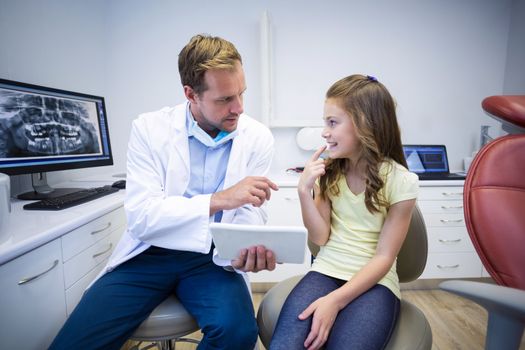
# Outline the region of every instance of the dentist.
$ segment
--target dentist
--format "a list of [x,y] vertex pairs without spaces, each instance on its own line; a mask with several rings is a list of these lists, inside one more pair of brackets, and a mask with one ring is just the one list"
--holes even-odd
[[179,71],[187,102],[172,108],[164,108],[156,112],[142,114],[133,122],[127,157],[127,187],[125,205],[128,227],[104,270],[88,290],[55,339],[50,349],[119,349],[154,308],[173,293],[196,319],[204,334],[198,349],[253,349],[258,333],[251,299],[244,272],[275,269],[275,256],[263,247],[248,247],[233,261],[223,261],[215,254],[208,226],[210,222],[262,224],[267,220],[263,205],[277,186],[266,177],[273,154],[273,138],[269,129],[243,113],[243,97],[246,87],[241,57],[233,44],[219,37],[195,35],[179,54]]

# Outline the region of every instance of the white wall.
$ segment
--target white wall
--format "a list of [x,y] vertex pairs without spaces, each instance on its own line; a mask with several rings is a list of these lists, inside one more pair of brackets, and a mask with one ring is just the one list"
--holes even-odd
[[[511,1],[469,0],[447,2],[406,0],[396,2],[382,1],[371,4],[355,1],[238,1],[226,2],[204,1],[198,4],[207,11],[194,11],[194,4],[181,4],[170,1],[150,1],[146,7],[143,1],[112,1],[107,15],[111,18],[109,70],[111,76],[109,93],[119,120],[132,120],[138,113],[178,102],[182,97],[176,66],[177,54],[192,34],[200,32],[222,35],[236,44],[244,58],[248,85],[245,110],[253,116],[260,117],[259,22],[262,11],[268,9],[272,23],[274,56],[274,112],[276,118],[321,118],[324,91],[330,83],[345,75],[360,72],[377,75],[390,89],[399,104],[399,117],[405,143],[443,143],[448,146],[452,168],[461,169],[462,159],[478,148],[480,124],[494,125],[491,134],[499,135],[499,126],[481,111],[480,102],[485,96],[501,93],[503,88],[511,7]],[[303,163],[309,155],[296,147],[294,141],[298,128],[274,129],[278,148],[287,150],[276,154],[275,170]],[[123,140],[129,131],[128,122],[119,129]],[[126,145],[122,143],[113,148],[122,155]]]
[[525,0],[514,0],[513,2],[509,37],[509,41],[505,74],[504,93],[509,95],[516,94],[525,94]]
[[[356,72],[375,75],[385,83],[397,100],[399,117],[404,143],[444,143],[448,147],[452,169],[462,169],[462,158],[479,147],[479,131],[481,125],[491,125],[491,136],[501,135],[500,125],[481,111],[481,102],[486,96],[500,94],[525,94],[525,20],[525,0],[501,1],[405,1],[392,2],[376,1],[372,4],[345,1],[329,2],[334,6],[326,6],[322,3],[311,4],[296,11],[301,14],[295,18],[273,14],[274,28],[289,22],[288,40],[284,43],[279,36],[279,29],[275,28],[275,57],[286,52],[288,56],[275,63],[277,72],[275,118],[279,119],[283,115],[300,115],[312,119],[311,109],[317,108],[308,101],[319,101],[315,96],[322,95],[321,84],[314,85],[309,81],[324,81],[326,86],[343,74],[345,67],[339,63],[341,55]],[[308,154],[294,148],[290,141],[299,129],[277,130],[279,148],[290,150],[295,158],[307,159]],[[278,157],[276,168],[282,169],[291,165]],[[307,101],[305,105],[287,105],[287,100]],[[293,83],[301,87],[295,90],[289,86]],[[328,34],[323,36],[315,32]]]
[[[269,10],[274,37],[274,97],[276,118],[294,114],[294,118],[320,118],[324,92],[335,79],[357,72],[376,75],[389,88],[399,104],[399,118],[405,143],[443,143],[448,146],[452,168],[461,169],[461,159],[477,148],[480,124],[493,125],[492,135],[500,134],[496,124],[481,111],[480,103],[483,97],[508,91],[524,92],[523,71],[523,0],[434,0],[426,1],[408,0],[371,2],[336,0],[319,1],[309,0],[242,0],[185,2],[166,0],[68,0],[0,0],[0,76],[4,78],[105,96],[115,164],[113,168],[95,168],[81,173],[113,173],[125,170],[126,151],[131,121],[140,113],[183,101],[177,66],[177,54],[193,34],[205,32],[225,37],[235,44],[243,57],[248,87],[245,102],[245,112],[259,119],[261,110],[259,23],[262,11]],[[297,127],[273,129],[278,150],[274,166],[275,170],[302,165],[309,155],[294,144]],[[54,182],[68,176],[81,176],[79,171],[52,174]]]
[[[104,0],[80,1],[49,0],[45,1],[31,0],[0,0],[0,77],[2,78],[96,95],[106,95],[105,37],[107,33]],[[29,175],[12,176],[12,189],[14,193],[30,189],[31,184]],[[94,170],[87,170],[49,173],[48,179],[51,184]]]
[[[480,125],[487,124],[492,126],[490,134],[497,137],[501,132],[498,123],[486,117],[480,108],[483,97],[502,93],[507,52],[511,1],[416,1],[418,0],[364,2],[351,1],[307,2],[289,1],[279,6],[269,7],[273,25],[275,66],[274,97],[274,117],[278,124],[289,118],[321,121],[323,95],[329,85],[343,76],[357,72],[376,76],[388,87],[398,104],[398,114],[404,143],[444,144],[448,147],[452,169],[462,170],[462,158],[478,149]],[[280,148],[290,150],[305,160],[308,155],[290,146],[288,138],[295,136],[296,130],[278,130]],[[283,158],[277,158],[277,168],[287,168]]]
[[178,70],[177,60],[179,52],[192,36],[198,33],[207,33],[224,37],[233,42],[242,55],[248,88],[245,99],[245,110],[256,118],[261,108],[259,101],[260,92],[259,45],[259,18],[263,8],[258,2],[237,0],[224,2],[218,1],[183,2],[166,0],[155,1],[133,0],[119,0],[109,2],[106,10],[109,20],[107,64],[108,70],[108,100],[112,101],[112,105],[108,112],[109,118],[118,119],[120,123],[118,130],[112,129],[112,135],[117,142],[112,142],[119,166],[125,166],[123,161],[126,150],[131,121],[140,113],[159,109],[164,106],[171,106],[184,101]]

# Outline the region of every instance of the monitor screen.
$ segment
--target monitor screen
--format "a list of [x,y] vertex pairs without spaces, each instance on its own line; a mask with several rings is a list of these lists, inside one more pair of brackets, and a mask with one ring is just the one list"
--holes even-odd
[[35,173],[109,165],[113,164],[104,98],[80,93],[0,79],[0,172],[11,175]]
[[444,145],[403,145],[404,154],[410,171],[420,174],[423,173],[448,173],[449,171],[446,149]]

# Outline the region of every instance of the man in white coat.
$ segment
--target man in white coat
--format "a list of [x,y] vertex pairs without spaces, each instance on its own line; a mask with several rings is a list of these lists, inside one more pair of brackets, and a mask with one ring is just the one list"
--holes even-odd
[[103,272],[87,291],[51,345],[51,349],[118,349],[156,306],[173,293],[196,319],[204,335],[198,349],[253,349],[257,338],[257,328],[250,294],[243,276],[246,271],[274,270],[275,256],[263,247],[247,247],[235,261],[223,261],[216,256],[208,225],[214,221],[237,223],[264,224],[267,218],[262,206],[277,186],[266,177],[273,154],[273,138],[269,129],[243,113],[243,97],[246,87],[241,57],[232,43],[217,37],[197,35],[179,53],[179,70],[187,102],[175,107],[141,115],[133,122],[127,157],[127,187],[125,205],[128,227]]

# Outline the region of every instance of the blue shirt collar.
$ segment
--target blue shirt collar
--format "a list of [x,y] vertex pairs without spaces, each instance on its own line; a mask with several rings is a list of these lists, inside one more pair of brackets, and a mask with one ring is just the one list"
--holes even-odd
[[220,146],[226,143],[234,138],[238,133],[237,129],[231,132],[227,132],[222,130],[219,132],[215,138],[213,138],[200,127],[193,116],[190,108],[190,104],[188,101],[186,109],[186,124],[187,130],[189,137],[193,137],[207,147],[215,148]]

